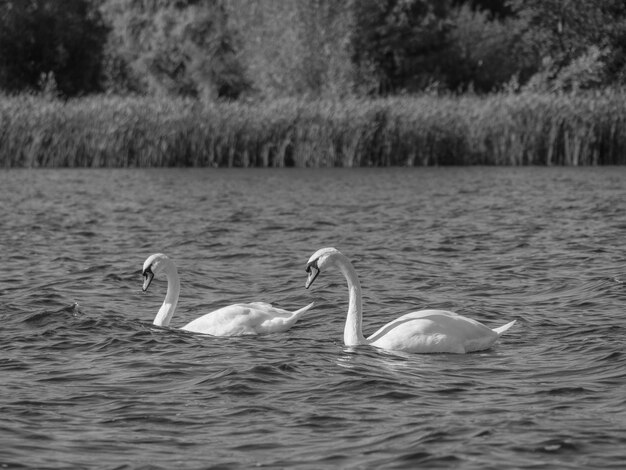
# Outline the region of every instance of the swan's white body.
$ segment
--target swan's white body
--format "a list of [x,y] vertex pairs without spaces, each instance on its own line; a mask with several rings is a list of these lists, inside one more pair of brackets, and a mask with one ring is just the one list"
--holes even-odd
[[501,327],[492,330],[479,322],[452,312],[440,310],[425,310],[408,313],[382,327],[366,339],[362,333],[362,296],[360,283],[356,272],[347,257],[334,248],[324,248],[317,251],[309,260],[307,267],[308,277],[306,287],[310,286],[322,269],[336,267],[340,270],[347,280],[349,293],[349,307],[344,332],[344,342],[346,346],[369,345],[388,350],[401,351],[413,353],[466,353],[490,348],[502,334],[514,324],[515,320]]
[[[245,304],[234,304],[221,308],[196,319],[185,325],[180,329],[192,332],[220,336],[259,335],[286,331],[294,325],[304,312],[313,307],[314,302],[294,312],[276,308],[268,303],[254,302]],[[166,256],[162,254],[156,254],[150,256],[144,263],[142,272],[145,278],[143,288],[145,292],[149,286],[153,277],[162,272],[166,276],[168,283],[166,297],[155,318],[153,324],[159,326],[167,327],[176,309],[180,291],[180,281],[175,264]]]

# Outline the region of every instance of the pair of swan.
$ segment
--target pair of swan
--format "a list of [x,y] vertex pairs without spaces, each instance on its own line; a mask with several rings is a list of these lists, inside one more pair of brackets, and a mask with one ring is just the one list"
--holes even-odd
[[[344,332],[345,346],[369,345],[388,350],[416,353],[466,353],[490,348],[502,334],[514,324],[515,320],[493,330],[476,321],[452,312],[440,310],[425,310],[408,313],[382,327],[367,339],[362,335],[362,294],[357,274],[348,258],[334,248],[322,248],[312,255],[306,266],[307,280],[304,286],[308,289],[321,271],[337,267],[347,280],[349,293],[349,306]],[[275,308],[266,303],[256,303],[230,305],[205,315],[181,327],[185,331],[221,336],[230,336],[248,334],[263,334],[286,331],[293,326],[302,314],[313,307],[312,303],[294,312]],[[168,287],[166,297],[154,321],[155,326],[168,326],[176,308],[180,289],[180,283],[175,264],[164,254],[154,254],[145,261],[142,273],[144,277],[143,290],[147,290],[156,274],[165,273],[168,281]]]

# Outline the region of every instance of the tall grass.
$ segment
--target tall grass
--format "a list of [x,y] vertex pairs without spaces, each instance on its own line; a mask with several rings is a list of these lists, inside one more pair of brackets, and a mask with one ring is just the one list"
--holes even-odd
[[596,94],[560,95],[535,94],[447,97],[420,96],[369,100],[313,101],[286,99],[254,104],[234,103],[203,104],[192,100],[155,98],[88,97],[65,102],[32,96],[0,97],[0,165],[6,167],[128,167],[173,166],[283,167],[462,165],[583,165],[626,164],[626,93],[605,92]]

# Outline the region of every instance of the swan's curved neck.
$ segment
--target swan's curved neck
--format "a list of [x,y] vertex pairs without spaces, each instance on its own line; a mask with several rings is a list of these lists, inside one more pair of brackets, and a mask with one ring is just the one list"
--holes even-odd
[[343,255],[337,260],[337,265],[347,281],[349,293],[349,304],[344,333],[344,344],[347,346],[353,346],[361,344],[368,344],[362,333],[362,295],[360,283],[356,272],[350,261]]
[[164,271],[168,282],[168,286],[165,299],[156,316],[153,322],[154,325],[166,327],[168,326],[173,315],[176,309],[180,290],[180,280],[175,266],[173,263],[167,265]]

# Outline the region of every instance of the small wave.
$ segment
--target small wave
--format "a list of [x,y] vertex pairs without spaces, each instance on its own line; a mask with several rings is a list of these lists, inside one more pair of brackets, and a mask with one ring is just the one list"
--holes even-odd
[[567,396],[578,395],[591,394],[595,393],[591,390],[583,387],[558,387],[554,388],[538,393],[542,394],[541,393],[553,396]]
[[71,317],[76,317],[83,314],[77,302],[73,304],[53,310],[45,310],[38,312],[31,313],[21,320],[22,322],[27,324],[39,326],[43,326],[52,322],[58,321],[61,319]]

